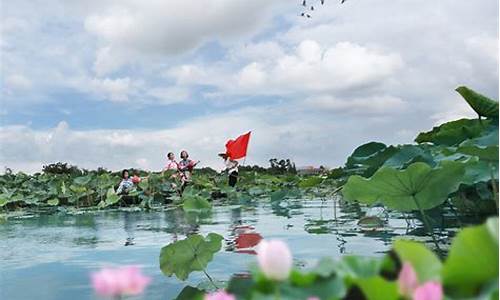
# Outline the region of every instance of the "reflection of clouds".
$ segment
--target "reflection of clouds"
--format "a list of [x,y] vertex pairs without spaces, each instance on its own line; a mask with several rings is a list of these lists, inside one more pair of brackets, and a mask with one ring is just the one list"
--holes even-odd
[[[194,221],[180,209],[174,209],[158,212],[132,212],[108,211],[82,215],[43,215],[27,219],[10,219],[0,226],[1,249],[0,254],[0,268],[5,271],[36,267],[43,268],[43,264],[56,262],[64,264],[76,264],[87,269],[102,266],[102,264],[119,264],[130,261],[139,264],[159,253],[159,249],[177,238],[182,239],[188,234],[194,231],[204,235],[210,232],[216,232],[226,237],[225,252],[253,252],[255,246],[262,237],[283,239],[288,243],[298,261],[304,261],[306,265],[314,264],[319,257],[328,256],[338,257],[341,253],[374,256],[389,250],[391,241],[398,236],[407,234],[411,239],[429,241],[419,221],[410,216],[410,227],[401,214],[390,212],[384,231],[363,231],[355,225],[360,217],[369,210],[354,204],[340,202],[335,215],[332,201],[308,200],[294,201],[289,218],[285,218],[275,214],[269,204],[260,202],[254,207],[236,206],[215,206],[209,216],[197,216]],[[216,256],[214,263],[222,264],[221,273],[230,272],[226,265],[234,265],[232,272],[242,272],[246,270],[249,258],[231,253],[222,253]],[[445,238],[452,235],[457,230],[453,226],[442,232],[441,237]],[[124,247],[124,241],[133,236],[135,244],[133,247]],[[337,247],[337,252],[331,251]],[[409,226],[412,231],[407,232]]]

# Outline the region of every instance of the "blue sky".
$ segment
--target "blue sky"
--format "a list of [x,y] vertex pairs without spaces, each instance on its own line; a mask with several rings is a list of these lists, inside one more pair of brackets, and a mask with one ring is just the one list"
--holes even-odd
[[374,140],[395,144],[411,142],[418,132],[445,121],[475,115],[452,89],[459,85],[467,85],[498,100],[498,0],[459,1],[454,0],[430,1],[408,0],[381,1],[350,0],[341,5],[338,1],[328,1],[321,7],[318,1],[308,1],[317,7],[309,20],[299,16],[303,9],[298,1],[244,1],[206,0],[201,6],[199,1],[154,0],[26,1],[2,1],[1,37],[0,165],[29,172],[37,171],[46,163],[64,161],[87,168],[102,166],[109,168],[138,167],[153,170],[161,169],[167,152],[186,149],[205,166],[222,167],[215,154],[222,151],[226,140],[249,130],[254,130],[247,163],[266,164],[270,157],[292,158],[298,165],[341,165],[356,146]]

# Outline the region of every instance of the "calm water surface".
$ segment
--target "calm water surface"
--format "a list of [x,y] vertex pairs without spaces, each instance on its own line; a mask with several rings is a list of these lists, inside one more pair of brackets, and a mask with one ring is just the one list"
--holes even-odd
[[[363,228],[357,225],[358,219],[366,214],[367,210],[354,205],[343,205],[334,209],[334,201],[308,200],[296,200],[280,206],[272,206],[268,203],[260,203],[253,206],[217,206],[209,214],[202,216],[184,214],[182,210],[174,209],[158,212],[107,211],[73,215],[62,213],[10,219],[0,224],[0,299],[95,299],[89,280],[89,274],[103,266],[128,264],[141,265],[145,273],[154,280],[143,296],[133,299],[173,299],[186,284],[197,285],[205,279],[201,272],[192,273],[186,283],[165,276],[160,272],[158,259],[161,248],[174,240],[184,238],[186,234],[215,232],[224,236],[224,251],[218,253],[208,267],[208,272],[217,280],[227,280],[232,274],[245,272],[249,264],[255,261],[252,251],[238,249],[234,239],[247,233],[258,234],[267,239],[276,238],[285,240],[292,249],[296,266],[310,266],[323,256],[339,257],[344,254],[379,256],[389,249],[392,240],[399,235],[405,235],[418,240],[425,240],[419,221],[413,220],[406,221],[401,215],[384,213],[379,210],[369,210],[368,214],[376,214],[386,219],[385,226],[376,230]],[[454,233],[457,228],[448,228],[442,232],[443,239]]]

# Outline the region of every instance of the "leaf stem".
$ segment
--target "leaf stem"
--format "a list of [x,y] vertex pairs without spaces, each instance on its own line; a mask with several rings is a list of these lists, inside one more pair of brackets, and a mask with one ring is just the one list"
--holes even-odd
[[[219,289],[217,285],[215,283],[211,277],[207,272],[205,267],[204,266],[202,270],[205,275],[213,286],[214,286],[215,290],[217,290]],[[190,246],[193,252],[193,255],[196,260],[200,266],[202,266],[201,262],[200,262],[195,249],[189,240],[188,238],[187,241],[187,242]]]
[[415,195],[412,195],[412,197],[416,205],[419,210],[423,220],[424,226],[425,226],[427,231],[431,236],[434,243],[438,252],[439,256],[442,257],[442,250],[441,250],[437,241],[434,235],[434,233],[425,213],[420,204],[416,198]]
[[494,177],[493,169],[490,164],[491,183],[494,197],[495,205],[496,203],[497,213],[499,209],[499,201],[498,188],[496,184]]

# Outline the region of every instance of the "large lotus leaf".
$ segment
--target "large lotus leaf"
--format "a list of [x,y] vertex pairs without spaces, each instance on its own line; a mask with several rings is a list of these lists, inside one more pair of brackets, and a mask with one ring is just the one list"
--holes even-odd
[[185,286],[181,291],[179,295],[174,299],[177,300],[203,300],[204,298],[205,292],[201,289],[190,286]]
[[[280,286],[280,293],[281,297],[278,299],[299,300],[315,298],[322,299],[342,299],[345,295],[347,291],[344,283],[339,277],[332,277],[325,279],[315,280],[311,282],[307,282],[308,277],[312,279],[314,275],[310,276],[312,274],[306,274],[301,277],[306,279],[302,285],[285,283]],[[251,299],[276,299],[276,297],[271,289],[270,293],[264,298],[255,297]]]
[[486,127],[492,122],[490,120],[480,121],[476,119],[460,119],[454,121],[448,122],[433,128],[431,131],[419,133],[415,140],[418,143],[423,143],[428,142],[437,145],[446,145],[450,146],[457,145],[465,140],[475,138],[481,136]]
[[498,232],[498,218],[491,218],[483,225],[466,228],[461,231],[455,238],[452,243],[447,260],[445,262],[443,270],[443,282],[445,286],[456,293],[461,296],[470,296],[481,287],[492,281],[498,281],[499,271],[498,267],[499,263]]
[[383,166],[386,166],[396,168],[406,168],[410,164],[418,161],[427,163],[432,166],[434,166],[435,162],[431,153],[428,149],[424,149],[421,145],[403,145],[397,147],[397,152],[391,157],[384,162]]
[[73,181],[75,184],[82,185],[87,185],[91,180],[92,179],[91,176],[87,175],[87,176],[76,177]]
[[71,191],[77,194],[84,194],[87,190],[88,189],[84,186],[77,185],[71,184],[73,185],[69,185],[71,186],[69,187]]
[[378,152],[388,147],[385,144],[377,142],[370,142],[365,144],[364,144],[356,148],[352,154],[348,157],[347,161],[346,166],[350,168],[354,167],[359,164],[363,164],[364,161]]
[[486,182],[492,179],[498,179],[498,162],[491,162],[480,160],[476,157],[472,157],[462,162],[465,167],[465,172],[462,181],[463,184],[472,185],[481,182]]
[[53,199],[51,199],[47,201],[47,204],[53,206],[57,206],[59,203],[59,199],[55,198]]
[[412,164],[405,170],[398,170],[388,167],[384,167],[378,170],[371,178],[367,179],[356,175],[349,178],[342,191],[345,198],[351,201],[357,201],[368,204],[372,204],[380,202],[390,208],[402,211],[410,211],[418,209],[416,202],[420,205],[422,209],[430,209],[439,205],[445,201],[450,193],[456,191],[461,181],[465,171],[463,163],[457,162],[451,162],[443,161],[442,164],[434,169],[427,164],[419,162]]
[[468,140],[466,140],[459,145],[462,146],[498,146],[499,144],[499,129],[498,124],[492,122],[487,126],[486,126],[484,130],[481,134],[481,135],[475,138]]
[[113,188],[111,188],[113,187],[109,188],[106,194],[106,198],[105,203],[106,201],[106,206],[112,205],[118,202],[121,198],[121,196],[117,195]]
[[498,118],[499,112],[499,103],[464,86],[461,86],[455,89],[467,102],[479,116],[489,117],[494,118]]
[[337,275],[343,278],[349,279],[370,278],[374,276],[378,275],[382,267],[383,262],[382,260],[369,257],[353,256],[344,256],[341,260],[334,262],[334,268]]
[[436,255],[422,244],[413,241],[405,240],[396,240],[393,245],[394,250],[402,262],[408,262],[412,265],[416,272],[420,282],[425,282],[431,280],[440,280],[442,267],[442,263]]
[[196,211],[207,210],[211,209],[212,206],[210,202],[205,198],[198,195],[188,195],[190,196],[183,195],[183,209],[186,211]]
[[499,153],[499,149],[498,145],[494,146],[477,146],[472,145],[468,146],[462,146],[458,147],[457,152],[465,154],[472,156],[477,156],[479,159],[487,161],[494,162],[498,165]]
[[198,234],[192,235],[183,240],[172,243],[162,248],[159,259],[160,264],[160,268],[166,276],[171,276],[174,274],[181,280],[186,280],[191,272],[196,271],[201,271],[205,269],[209,262],[213,259],[213,255],[221,249],[222,236],[214,233],[209,233],[205,238]]
[[150,180],[147,178],[142,180],[141,180],[138,185],[142,190],[146,190],[148,189],[150,184]]
[[8,197],[4,194],[0,194],[0,207],[2,207],[6,205],[6,204],[10,202],[10,197]]
[[394,155],[398,151],[397,148],[392,146],[386,147],[385,144],[374,142],[370,142],[359,147],[355,150],[351,156],[347,159],[345,172],[348,174],[357,174],[362,176],[367,177],[371,176],[379,167],[383,165],[385,161]]
[[396,300],[400,299],[397,285],[395,281],[390,281],[380,276],[376,276],[369,278],[362,278],[355,280],[355,284],[360,288],[364,295],[366,300]]
[[301,180],[298,184],[300,188],[309,188],[317,186],[323,182],[323,178],[322,178],[318,176],[314,176]]
[[383,149],[387,147],[384,143],[376,142],[368,142],[356,148],[351,155],[352,158],[363,158],[368,157]]

